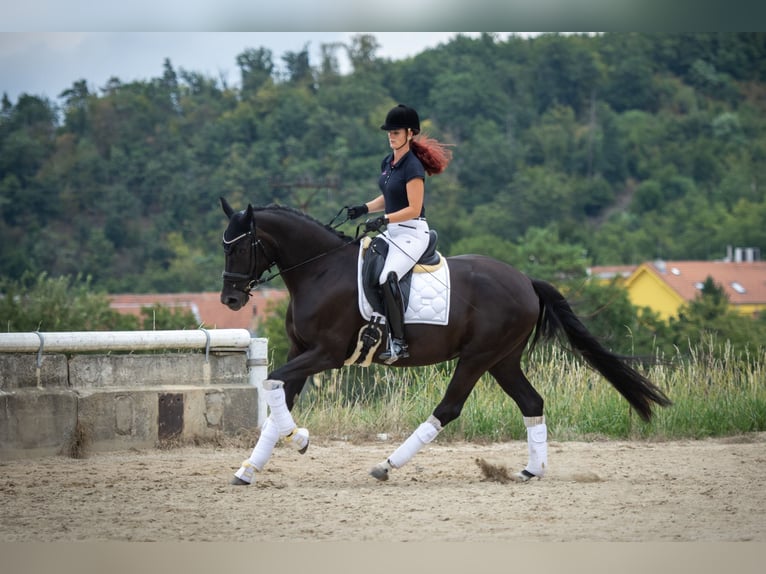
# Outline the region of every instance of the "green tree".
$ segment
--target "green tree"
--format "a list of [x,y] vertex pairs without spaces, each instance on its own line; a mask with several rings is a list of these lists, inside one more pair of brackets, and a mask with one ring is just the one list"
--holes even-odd
[[122,315],[110,308],[107,296],[103,293],[94,291],[89,277],[75,276],[48,277],[44,272],[36,276],[27,273],[18,280],[0,278],[0,322],[4,331],[11,332],[45,331],[126,330],[135,329],[137,323],[133,317]]
[[242,90],[242,94],[254,94],[263,86],[271,82],[274,71],[273,56],[271,50],[262,47],[257,49],[247,49],[236,57],[236,62],[240,69]]
[[285,325],[285,317],[290,303],[289,299],[284,299],[280,301],[271,303],[264,313],[267,318],[261,323],[258,335],[268,338],[270,369],[276,368],[286,362],[290,344]]
[[174,309],[159,305],[141,309],[141,318],[120,313],[110,307],[108,295],[94,289],[90,277],[78,276],[62,276],[54,278],[42,273],[36,276],[27,273],[19,280],[0,279],[0,321],[5,332],[45,331],[50,332],[73,331],[194,329],[200,326],[190,310]]

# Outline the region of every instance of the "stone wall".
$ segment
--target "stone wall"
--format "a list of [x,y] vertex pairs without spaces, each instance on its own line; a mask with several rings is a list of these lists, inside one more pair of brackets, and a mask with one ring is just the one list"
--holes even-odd
[[220,435],[234,435],[257,427],[263,407],[258,400],[258,388],[266,375],[265,344],[262,358],[248,358],[247,352],[236,351],[141,354],[46,354],[39,361],[36,354],[0,353],[0,459],[56,455],[66,453],[76,433],[84,433],[91,451],[154,448],[162,440],[210,439]]

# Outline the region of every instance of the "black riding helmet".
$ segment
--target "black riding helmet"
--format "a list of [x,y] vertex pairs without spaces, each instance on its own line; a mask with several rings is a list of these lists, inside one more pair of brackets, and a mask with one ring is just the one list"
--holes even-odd
[[382,130],[390,131],[396,129],[412,129],[414,134],[420,133],[420,122],[418,114],[416,110],[403,104],[399,104],[388,112],[384,123],[381,127]]

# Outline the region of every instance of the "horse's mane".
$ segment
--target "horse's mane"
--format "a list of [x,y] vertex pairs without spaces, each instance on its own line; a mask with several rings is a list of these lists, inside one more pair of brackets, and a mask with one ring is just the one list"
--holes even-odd
[[304,212],[292,207],[275,204],[271,204],[261,207],[254,207],[254,211],[269,211],[285,213],[307,221],[322,228],[345,242],[349,242],[353,241],[353,238],[342,232],[322,223]]

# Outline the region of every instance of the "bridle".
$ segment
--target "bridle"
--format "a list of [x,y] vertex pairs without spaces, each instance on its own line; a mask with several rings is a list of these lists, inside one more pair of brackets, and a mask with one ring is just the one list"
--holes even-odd
[[[259,247],[264,257],[268,258],[264,249],[262,240],[257,237],[254,220],[251,218],[249,230],[230,240],[226,240],[225,232],[222,241],[224,253],[228,256],[232,253],[236,245],[241,242],[249,239],[249,254],[248,252],[249,265],[247,273],[240,273],[224,270],[222,274],[223,280],[229,283],[232,289],[246,294],[250,296],[253,289],[279,275],[279,273],[271,274],[264,279],[255,276],[257,265],[257,251]],[[270,271],[275,264],[272,260],[267,266],[265,271]]]
[[[249,239],[249,265],[247,273],[239,273],[223,270],[222,279],[230,284],[231,288],[252,297],[251,291],[261,285],[268,282],[281,275],[292,270],[305,265],[330,254],[342,248],[345,244],[319,254],[293,266],[273,272],[271,270],[277,262],[272,259],[263,272],[269,271],[269,275],[265,278],[255,277],[257,265],[257,250],[260,249],[264,257],[269,260],[265,250],[263,241],[256,235],[255,219],[251,217],[249,230],[230,240],[226,240],[225,231],[222,241],[225,254],[229,256],[239,242]],[[348,208],[344,206],[326,227],[336,229],[348,220],[348,217],[338,222],[341,213]],[[352,242],[358,242],[367,232],[360,234],[361,224],[357,229],[356,237]]]

